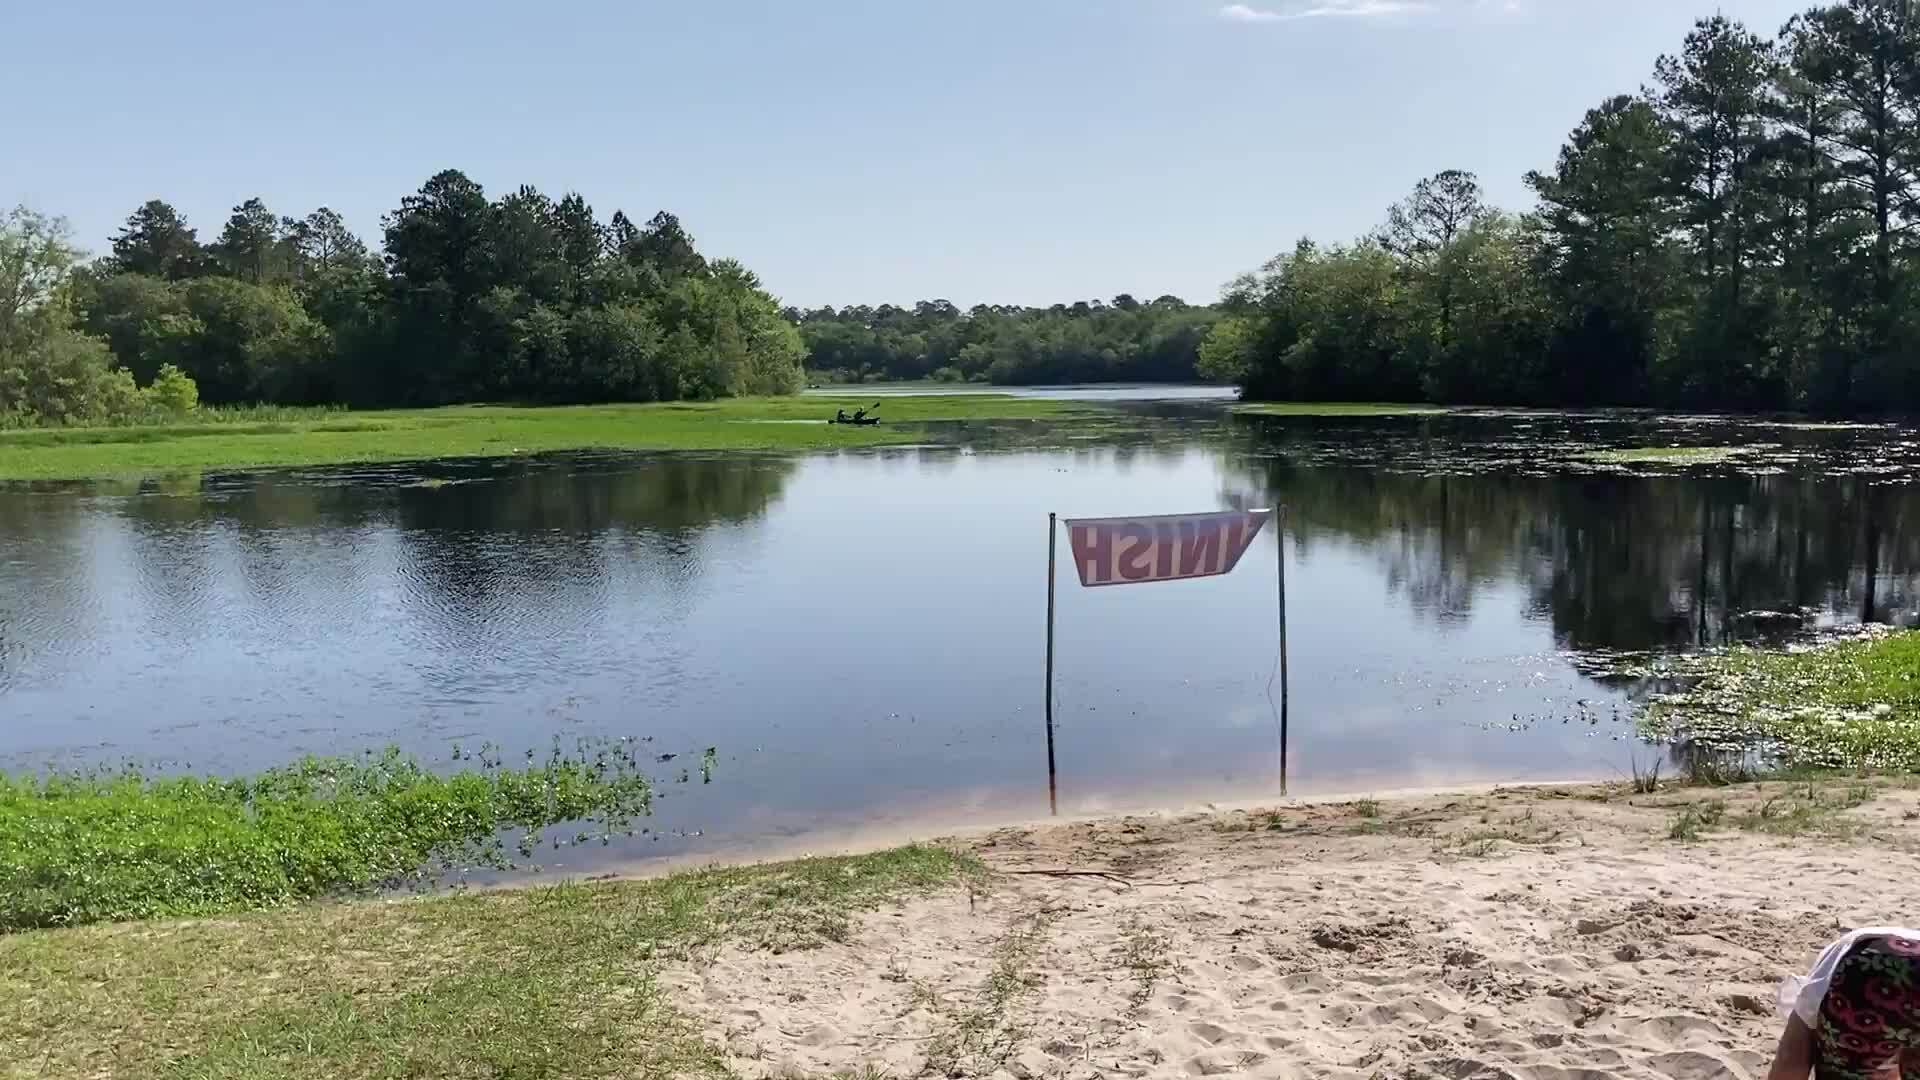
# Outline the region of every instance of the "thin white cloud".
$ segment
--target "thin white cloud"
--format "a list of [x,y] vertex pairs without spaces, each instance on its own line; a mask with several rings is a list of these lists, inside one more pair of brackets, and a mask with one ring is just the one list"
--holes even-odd
[[1242,3],[1231,3],[1220,9],[1219,16],[1232,21],[1249,22],[1276,22],[1315,18],[1368,18],[1407,14],[1429,10],[1431,6],[1426,0],[1317,0],[1306,5],[1285,10],[1258,8]]

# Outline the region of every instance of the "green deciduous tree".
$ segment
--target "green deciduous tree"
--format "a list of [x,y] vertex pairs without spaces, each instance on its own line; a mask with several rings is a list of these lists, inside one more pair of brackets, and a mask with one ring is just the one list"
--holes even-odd
[[214,402],[279,401],[302,403],[325,400],[330,396],[327,373],[330,340],[324,328],[304,310],[294,293],[285,287],[256,285],[233,279],[210,276],[184,285],[186,307],[195,324],[190,336],[169,346],[179,368],[195,381],[201,395]]
[[175,417],[191,412],[198,407],[199,399],[197,383],[178,368],[170,364],[165,364],[160,368],[152,382],[144,391],[147,403],[156,412]]
[[139,410],[139,393],[129,372],[114,367],[106,344],[73,328],[67,288],[79,256],[65,221],[19,207],[0,217],[0,426],[24,423],[102,422],[126,419]]
[[89,276],[81,281],[76,290],[80,326],[87,332],[106,340],[118,363],[128,368],[138,379],[152,380],[163,365],[181,361],[178,350],[203,330],[189,309],[183,287],[162,278],[136,273],[117,273],[104,276]]
[[44,332],[45,324],[57,315],[58,294],[80,257],[64,222],[20,206],[0,217],[0,351],[25,342],[30,336]]

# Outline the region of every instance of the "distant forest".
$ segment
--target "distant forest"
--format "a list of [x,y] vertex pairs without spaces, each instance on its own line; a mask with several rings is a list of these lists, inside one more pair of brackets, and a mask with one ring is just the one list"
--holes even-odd
[[1166,382],[1195,381],[1201,346],[1220,316],[1214,308],[1190,305],[1172,295],[1145,302],[1123,293],[1108,302],[1093,300],[1042,308],[982,304],[963,311],[947,300],[922,301],[909,309],[888,305],[787,311],[807,346],[807,368],[813,377],[842,381],[916,379],[1024,384],[1133,381]]
[[1325,247],[1308,240],[1230,286],[1222,306],[1228,314],[1205,342],[1201,370],[1259,398],[1416,400],[1541,405],[1641,405],[1732,410],[1797,409],[1836,413],[1920,409],[1920,105],[1920,6],[1906,0],[1849,0],[1797,15],[1771,40],[1721,16],[1699,20],[1676,54],[1659,58],[1647,88],[1603,102],[1573,131],[1552,169],[1526,176],[1539,207],[1519,217],[1487,207],[1473,175],[1449,170],[1422,182],[1374,234],[1350,244]]

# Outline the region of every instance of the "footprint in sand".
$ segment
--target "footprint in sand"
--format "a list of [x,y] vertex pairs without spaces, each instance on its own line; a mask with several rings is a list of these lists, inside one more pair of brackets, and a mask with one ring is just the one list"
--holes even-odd
[[1731,1063],[1713,1055],[1697,1051],[1681,1051],[1658,1055],[1648,1061],[1648,1065],[1661,1075],[1671,1077],[1675,1080],[1705,1080],[1739,1076],[1742,1072],[1734,1068]]
[[1305,972],[1284,977],[1278,984],[1281,989],[1291,993],[1323,993],[1332,989],[1333,983],[1329,978],[1316,972]]
[[1189,1031],[1198,1038],[1210,1046],[1214,1045],[1234,1034],[1229,1030],[1210,1023],[1201,1022],[1190,1025]]
[[823,1023],[813,1026],[799,1041],[800,1045],[811,1047],[820,1047],[829,1045],[839,1042],[842,1037],[842,1031],[830,1024]]
[[1215,1076],[1239,1074],[1268,1060],[1267,1056],[1254,1052],[1244,1052],[1230,1057],[1195,1057],[1187,1062],[1187,1071],[1191,1074],[1202,1076]]

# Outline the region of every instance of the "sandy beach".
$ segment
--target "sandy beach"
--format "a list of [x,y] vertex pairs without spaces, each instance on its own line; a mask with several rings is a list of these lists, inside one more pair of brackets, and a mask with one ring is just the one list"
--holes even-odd
[[666,968],[660,978],[741,1075],[1100,1077],[1750,1077],[1764,1074],[1777,1031],[1776,985],[1846,927],[1911,919],[1920,859],[1920,791],[1783,783],[1633,794],[1624,785],[1504,789],[1477,794],[1141,817],[1008,829],[960,840],[994,871],[990,879],[857,917],[843,942],[778,954],[726,944]]

